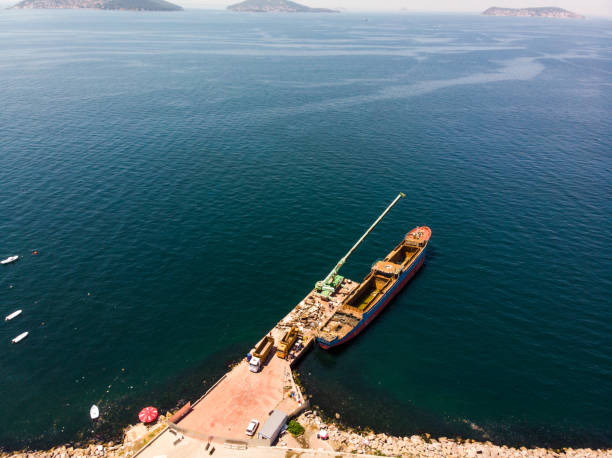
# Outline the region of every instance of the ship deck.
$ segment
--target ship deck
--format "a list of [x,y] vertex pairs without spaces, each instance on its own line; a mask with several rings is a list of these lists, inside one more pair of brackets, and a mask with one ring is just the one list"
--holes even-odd
[[301,301],[281,320],[277,324],[270,332],[275,341],[280,341],[285,332],[295,325],[302,337],[302,344],[299,348],[295,346],[288,356],[288,360],[291,366],[301,359],[305,353],[313,344],[317,335],[322,327],[340,308],[346,297],[358,287],[359,283],[353,281],[345,278],[339,286],[334,294],[327,300],[312,291]]
[[355,283],[355,287],[349,294],[345,294],[345,298],[350,295],[346,301],[320,326],[319,337],[330,343],[337,339],[342,339],[354,329],[362,318],[375,307],[388,291],[392,289],[403,272],[417,259],[419,254],[424,250],[424,245],[420,247],[409,245],[402,241],[382,260],[376,262],[361,283]]

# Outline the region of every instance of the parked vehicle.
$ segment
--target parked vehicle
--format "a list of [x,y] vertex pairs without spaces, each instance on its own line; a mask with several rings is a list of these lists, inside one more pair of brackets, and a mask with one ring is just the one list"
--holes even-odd
[[279,358],[285,359],[288,355],[296,340],[298,336],[298,330],[296,326],[292,326],[290,330],[285,333],[281,340],[278,346],[277,353],[276,353]]
[[259,424],[259,421],[256,419],[252,419],[249,423],[246,429],[246,434],[249,436],[253,436],[255,433]]
[[252,356],[249,362],[249,370],[252,372],[259,372],[262,366],[267,359],[274,345],[274,340],[271,336],[267,336],[252,350]]
[[260,371],[261,367],[261,362],[259,358],[257,357],[252,357],[249,362],[249,370],[252,372],[256,373]]

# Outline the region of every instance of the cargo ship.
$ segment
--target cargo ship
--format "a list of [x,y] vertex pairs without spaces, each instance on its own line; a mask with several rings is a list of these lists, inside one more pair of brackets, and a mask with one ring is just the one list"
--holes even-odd
[[380,313],[409,281],[424,263],[426,250],[431,234],[431,229],[426,226],[420,226],[410,231],[404,238],[383,260],[377,261],[361,283],[347,296],[335,312],[323,325],[319,330],[317,337],[317,342],[322,348],[327,349],[346,343],[357,335]]

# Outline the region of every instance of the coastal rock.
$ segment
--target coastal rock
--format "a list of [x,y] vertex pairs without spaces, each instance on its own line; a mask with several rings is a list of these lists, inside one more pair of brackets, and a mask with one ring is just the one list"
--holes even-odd
[[[352,430],[338,430],[332,434],[332,430],[337,429],[333,424],[326,424],[318,417],[313,417],[329,430],[333,440],[334,450],[351,453],[382,454],[389,456],[411,456],[432,458],[436,457],[457,458],[471,457],[475,458],[502,457],[521,457],[556,458],[561,456],[548,450],[540,448],[529,449],[524,447],[520,449],[494,445],[489,441],[482,443],[471,440],[454,439],[443,437],[436,439],[426,434],[425,438],[415,435],[408,437],[395,437],[381,433],[375,434],[371,432],[358,433]],[[603,451],[583,450],[578,451],[567,449],[564,456],[574,456],[583,458],[612,456]],[[303,416],[299,418],[307,418]]]
[[[399,437],[369,431],[361,433],[333,423],[327,423],[314,413],[307,410],[298,417],[298,422],[314,429],[316,424],[326,428],[330,434],[330,443],[336,451],[369,454],[383,454],[389,456],[409,456],[429,458],[477,458],[500,457],[558,458],[562,457],[573,458],[612,458],[612,452],[608,450],[597,450],[565,448],[562,454],[542,448],[513,447],[493,445],[490,441],[482,443],[469,439],[465,440],[442,437],[435,439],[428,434],[424,438],[418,435]],[[56,458],[69,456],[90,457],[104,456],[109,458],[133,456],[135,451],[122,449],[127,447],[127,443],[117,444],[110,442],[105,444],[91,444],[83,448],[75,448],[70,445],[57,447],[49,450],[30,453],[15,453],[10,455],[0,454],[0,456],[45,458],[50,457]],[[286,442],[282,441],[278,444],[282,446]]]
[[68,9],[81,8],[92,9],[115,10],[159,11],[176,11],[184,9],[175,4],[162,0],[22,0],[11,8],[17,9]]
[[564,18],[580,19],[584,19],[584,16],[571,12],[562,8],[554,7],[545,7],[523,8],[510,8],[490,7],[481,14],[492,16],[509,16],[532,17]]
[[339,11],[323,8],[311,8],[301,4],[287,0],[245,0],[243,2],[231,5],[227,7],[228,10],[238,12],[278,12],[293,13],[297,12],[302,13],[336,13]]

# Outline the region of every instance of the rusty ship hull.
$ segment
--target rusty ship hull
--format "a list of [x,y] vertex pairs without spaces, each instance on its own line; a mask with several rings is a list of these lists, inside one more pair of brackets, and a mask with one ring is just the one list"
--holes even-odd
[[[322,348],[327,349],[346,343],[355,337],[367,327],[408,283],[424,264],[427,245],[432,232],[427,226],[414,228],[405,238],[383,261],[376,262],[372,270],[360,285],[344,302],[335,313],[321,328],[317,337],[317,342]],[[418,239],[413,236],[419,234]]]

